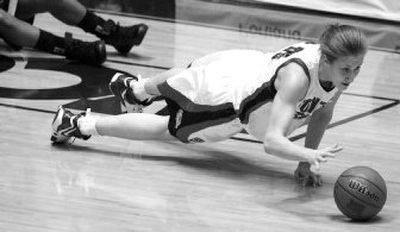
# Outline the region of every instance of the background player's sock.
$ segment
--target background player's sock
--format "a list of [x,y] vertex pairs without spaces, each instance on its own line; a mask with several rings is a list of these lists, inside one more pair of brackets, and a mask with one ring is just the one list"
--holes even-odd
[[106,36],[109,35],[109,32],[105,30],[104,26],[105,28],[106,21],[102,18],[93,13],[88,10],[87,10],[85,15],[81,21],[77,26],[81,28],[86,32],[88,32],[96,35],[97,37],[101,38]]
[[65,55],[65,39],[61,37],[57,36],[46,31],[40,29],[40,32],[38,40],[34,48],[38,50],[54,54],[63,55]]
[[39,38],[34,48],[42,51],[50,53],[64,56],[69,59],[78,60],[84,63],[98,65],[102,64],[106,59],[106,54],[105,45],[103,41],[86,42],[81,40],[72,38],[72,33],[66,33],[65,38],[60,37],[46,31],[40,30]]

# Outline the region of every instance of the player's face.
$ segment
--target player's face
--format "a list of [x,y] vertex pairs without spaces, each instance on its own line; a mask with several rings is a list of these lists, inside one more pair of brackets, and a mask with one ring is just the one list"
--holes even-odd
[[329,67],[327,71],[329,72],[328,76],[329,76],[331,81],[336,88],[342,91],[348,88],[349,85],[353,82],[355,78],[358,74],[361,68],[362,63],[363,65],[364,54],[360,54],[362,55],[341,57],[336,60],[328,65]]

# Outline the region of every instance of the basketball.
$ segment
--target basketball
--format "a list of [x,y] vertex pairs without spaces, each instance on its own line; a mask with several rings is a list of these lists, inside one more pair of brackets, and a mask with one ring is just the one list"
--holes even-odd
[[356,221],[366,221],[372,218],[380,212],[385,203],[387,195],[387,191],[385,182],[381,175],[375,170],[369,167],[363,166],[355,166],[344,171],[337,180],[334,186],[334,197],[336,205],[343,214]]

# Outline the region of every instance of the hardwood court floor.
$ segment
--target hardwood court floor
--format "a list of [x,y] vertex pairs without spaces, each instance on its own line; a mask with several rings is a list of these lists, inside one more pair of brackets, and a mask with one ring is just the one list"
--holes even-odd
[[[368,54],[359,77],[339,102],[333,121],[322,142],[321,148],[338,142],[345,148],[336,158],[323,165],[321,171],[325,184],[317,189],[298,186],[292,176],[297,163],[272,157],[264,153],[261,144],[245,134],[224,142],[206,145],[188,145],[160,142],[139,142],[103,137],[98,137],[85,141],[76,140],[72,145],[61,147],[52,146],[49,141],[51,120],[58,105],[63,104],[76,110],[89,106],[96,112],[103,114],[119,113],[114,101],[106,88],[112,73],[118,70],[147,77],[176,65],[185,66],[196,57],[215,51],[233,48],[247,48],[271,51],[299,41],[282,38],[251,34],[178,22],[176,23],[140,18],[105,15],[126,24],[145,22],[151,27],[142,45],[134,49],[128,57],[119,57],[112,47],[108,47],[108,60],[101,69],[65,61],[58,57],[30,50],[15,52],[0,44],[2,72],[0,76],[0,231],[230,231],[393,231],[400,227],[400,151],[400,77],[400,55],[371,50]],[[365,165],[375,168],[386,180],[388,195],[386,205],[375,220],[365,223],[356,223],[348,220],[337,209],[332,196],[334,182],[342,171],[356,165]],[[66,26],[46,14],[38,16],[34,24],[61,35],[67,30],[73,32],[76,37],[91,40],[95,38],[76,29]],[[302,145],[304,129],[300,129],[291,138]],[[164,104],[160,102],[147,111],[157,112]]]

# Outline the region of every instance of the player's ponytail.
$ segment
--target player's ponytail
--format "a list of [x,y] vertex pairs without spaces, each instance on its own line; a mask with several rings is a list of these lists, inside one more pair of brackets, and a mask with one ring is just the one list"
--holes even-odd
[[319,39],[321,53],[326,56],[327,60],[331,63],[340,57],[349,56],[355,56],[367,53],[368,46],[366,37],[362,31],[354,26],[337,24],[333,24],[328,26]]

